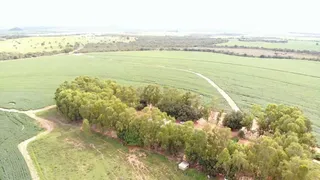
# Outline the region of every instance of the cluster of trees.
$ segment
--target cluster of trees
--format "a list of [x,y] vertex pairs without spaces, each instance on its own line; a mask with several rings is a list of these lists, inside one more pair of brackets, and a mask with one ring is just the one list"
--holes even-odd
[[[221,128],[207,127],[202,130],[195,129],[192,120],[181,124],[175,123],[175,119],[155,107],[146,106],[140,112],[135,109],[140,103],[151,104],[158,104],[169,99],[173,101],[181,101],[185,104],[197,105],[196,98],[188,98],[193,95],[186,93],[179,93],[168,89],[164,91],[173,95],[163,98],[161,94],[162,90],[155,86],[147,86],[136,91],[133,87],[121,86],[112,81],[104,81],[87,77],[78,77],[74,81],[63,83],[56,91],[55,98],[59,111],[72,120],[83,120],[83,129],[89,133],[91,126],[100,131],[111,130],[116,131],[118,136],[124,143],[159,150],[164,150],[171,154],[176,155],[183,152],[190,163],[202,167],[205,172],[211,175],[223,174],[232,179],[242,176],[248,176],[257,179],[319,179],[320,172],[318,167],[311,161],[312,153],[310,147],[314,146],[314,138],[311,133],[310,122],[298,108],[281,105],[269,105],[265,108],[254,106],[252,110],[246,117],[251,119],[256,117],[261,128],[259,132],[261,135],[253,145],[247,146],[236,143],[230,139],[231,135],[229,128]],[[239,114],[235,112],[228,117],[233,124],[235,119],[241,119]],[[175,100],[176,96],[185,97]],[[247,122],[242,119],[241,123]]]
[[207,108],[201,106],[201,99],[199,95],[188,92],[184,92],[176,89],[170,88],[160,88],[159,86],[149,85],[139,89],[140,99],[141,105],[151,104],[157,107],[162,111],[175,118],[180,121],[197,120],[201,118],[207,109]]
[[85,102],[86,101],[96,101],[101,99],[107,101],[121,102],[121,103],[138,110],[142,110],[149,105],[157,107],[164,112],[180,121],[197,120],[202,117],[204,112],[208,109],[201,106],[201,99],[199,95],[171,88],[165,88],[155,85],[150,85],[138,88],[137,89],[130,86],[122,86],[110,80],[100,80],[96,78],[84,77],[78,77],[73,81],[64,83],[57,89],[55,98],[57,105],[61,112],[65,114],[70,120],[80,120],[85,117],[80,115],[81,106],[93,103]]
[[183,36],[185,37],[167,36],[162,37],[154,36],[141,36],[134,38],[137,40],[126,43],[126,42],[101,43],[90,43],[85,45],[83,49],[78,52],[82,52],[80,53],[97,52],[120,51],[133,51],[154,50],[172,50],[175,48],[199,47],[213,47],[215,44],[227,42],[229,40],[219,38],[215,38],[196,36]]
[[232,112],[227,114],[224,119],[223,121],[223,125],[230,128],[232,130],[238,130],[242,128],[243,127],[251,126],[252,122],[253,121],[249,121],[249,124],[246,124],[244,120],[244,116],[242,112],[238,111],[232,111]]
[[246,146],[238,144],[230,140],[230,131],[219,130],[212,128],[209,130],[201,131],[193,133],[187,142],[185,152],[189,161],[201,165],[207,173],[213,174],[222,173],[232,179],[241,176],[245,176],[254,177],[254,179],[294,179],[298,180],[303,179],[320,179],[320,166],[313,162],[311,158],[317,156],[317,154],[313,155],[312,149],[315,145],[315,139],[311,132],[311,122],[303,114],[299,108],[283,105],[270,104],[265,108],[255,105],[250,113],[244,115],[239,112],[232,112],[225,117],[224,124],[234,129],[240,129],[241,126],[250,126],[249,122],[256,118],[259,125],[259,137],[252,145]]

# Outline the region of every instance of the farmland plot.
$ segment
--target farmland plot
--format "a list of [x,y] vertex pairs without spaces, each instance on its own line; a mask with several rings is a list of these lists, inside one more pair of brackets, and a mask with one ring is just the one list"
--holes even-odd
[[218,46],[233,46],[237,45],[237,46],[256,47],[261,47],[271,49],[275,49],[275,48],[280,49],[284,49],[303,50],[316,51],[320,51],[320,45],[317,45],[317,43],[313,41],[292,40],[289,40],[288,43],[280,43],[260,42],[251,42],[235,40],[230,40],[230,41],[226,43],[218,44]]
[[225,101],[213,87],[203,79],[194,74],[179,70],[184,69],[200,73],[209,78],[217,84],[234,100],[241,110],[249,110],[252,104],[265,105],[271,103],[287,104],[300,107],[314,124],[313,129],[320,135],[320,63],[300,60],[269,59],[241,57],[211,53],[197,52],[149,51],[147,52],[123,52],[93,53],[83,54],[79,56],[71,55],[33,58],[15,61],[2,62],[0,66],[0,106],[9,108],[26,109],[35,109],[54,104],[53,97],[55,90],[61,82],[73,79],[78,76],[85,75],[115,80],[121,84],[140,85],[153,83],[192,91],[200,94],[209,99],[216,96],[220,99],[217,103],[220,108],[229,108]]
[[30,138],[38,133],[41,129],[36,125],[35,121],[23,114],[13,113],[4,112],[0,111],[0,180],[27,180],[31,179],[30,173],[28,168],[23,157],[19,151],[17,145],[21,142],[25,140]]

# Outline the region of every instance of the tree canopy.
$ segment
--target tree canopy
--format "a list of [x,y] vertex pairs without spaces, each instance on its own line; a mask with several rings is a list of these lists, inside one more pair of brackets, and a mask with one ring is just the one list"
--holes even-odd
[[[256,118],[260,127],[259,131],[260,135],[252,145],[247,146],[231,141],[231,132],[229,128],[210,127],[203,130],[195,129],[192,120],[202,117],[202,106],[198,96],[189,92],[185,92],[170,88],[162,88],[153,85],[144,87],[141,91],[129,86],[122,86],[113,81],[108,81],[87,77],[79,77],[71,82],[65,82],[56,90],[55,99],[59,111],[71,120],[77,121],[84,119],[82,128],[87,135],[93,126],[100,131],[113,130],[125,144],[151,148],[157,150],[163,150],[173,155],[183,152],[190,163],[200,165],[205,172],[211,175],[223,174],[232,180],[244,175],[259,179],[320,179],[319,167],[310,160],[313,155],[311,147],[315,145],[314,137],[311,133],[311,124],[299,108],[282,105],[271,104],[264,108],[254,105],[251,112],[243,118],[243,115],[238,112],[233,112],[227,116],[226,125],[234,129],[238,129],[242,126],[251,126],[252,119]],[[146,106],[140,112],[135,109],[142,100],[154,106]],[[175,118],[186,121],[182,124],[176,123]]]

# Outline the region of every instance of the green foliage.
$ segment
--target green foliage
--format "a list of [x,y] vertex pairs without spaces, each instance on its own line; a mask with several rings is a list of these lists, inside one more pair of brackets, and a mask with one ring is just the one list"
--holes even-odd
[[82,131],[86,134],[84,135],[88,135],[87,136],[92,134],[91,131],[91,127],[89,121],[86,119],[84,119],[82,125]]
[[252,110],[253,115],[258,118],[259,130],[260,134],[269,133],[273,133],[273,134],[277,132],[281,134],[295,133],[299,139],[299,142],[311,146],[315,146],[315,139],[311,132],[311,123],[309,119],[304,116],[303,112],[299,108],[290,106],[284,105],[269,104],[265,109],[259,106],[254,106]]
[[315,153],[313,157],[315,159],[319,161],[320,161],[320,153]]
[[161,94],[160,87],[155,85],[149,85],[145,87],[144,87],[141,93],[140,98],[143,101],[147,102],[147,104],[149,104],[156,105],[159,101],[161,97]]
[[287,160],[283,161],[280,167],[282,171],[281,175],[282,179],[287,180],[304,180],[319,179],[320,177],[320,171],[319,167],[317,168],[315,164],[311,161],[310,160],[302,159],[299,157],[294,157],[289,160]]
[[[111,129],[116,131],[119,138],[129,145],[144,146],[155,149],[162,149],[173,155],[183,152],[191,163],[200,164],[206,173],[213,175],[223,173],[228,177],[233,178],[242,173],[250,174],[259,179],[282,177],[292,177],[286,169],[292,168],[285,163],[299,158],[303,159],[303,164],[299,170],[299,178],[306,178],[313,175],[313,171],[309,171],[310,165],[304,163],[310,161],[311,154],[310,149],[312,137],[308,134],[311,130],[311,125],[299,109],[274,105],[268,105],[265,111],[260,106],[254,106],[251,114],[245,119],[241,112],[232,112],[225,117],[224,124],[233,129],[239,129],[243,126],[250,127],[254,117],[258,118],[261,128],[265,130],[269,136],[262,136],[251,146],[237,145],[238,138],[233,142],[229,128],[209,128],[204,131],[195,130],[192,120],[181,124],[175,124],[174,119],[159,110],[161,110],[185,119],[193,116],[187,112],[191,109],[197,109],[201,112],[199,97],[190,93],[167,88],[163,90],[161,95],[161,89],[156,86],[147,86],[142,92],[143,100],[149,103],[157,103],[159,109],[155,107],[146,107],[137,113],[134,108],[138,99],[124,95],[127,91],[130,95],[138,94],[135,89],[122,87],[111,81],[104,81],[87,77],[78,77],[71,83],[65,82],[56,91],[56,99],[59,110],[67,116],[77,120],[78,116],[89,120],[84,122],[99,126],[103,129]],[[240,131],[239,136],[244,135],[244,131]],[[304,127],[298,127],[294,124],[304,125]]]
[[244,137],[245,139],[245,134],[243,130],[240,130],[238,133],[238,137],[243,139]]
[[232,112],[227,114],[224,119],[223,124],[223,125],[228,127],[232,129],[233,130],[237,130],[241,129],[243,125],[242,124],[243,118],[244,118],[243,114],[239,111],[232,111]]
[[184,121],[193,120],[197,120],[203,116],[203,112],[204,112],[200,107],[200,97],[197,95],[190,92],[185,92],[170,88],[164,88],[163,91],[163,96],[160,101],[157,105],[161,111],[165,112],[169,115],[174,117],[178,120]]

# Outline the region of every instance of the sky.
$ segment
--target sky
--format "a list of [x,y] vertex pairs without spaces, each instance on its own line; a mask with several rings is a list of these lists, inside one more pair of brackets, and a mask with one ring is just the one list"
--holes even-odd
[[320,0],[0,0],[0,27],[5,28],[33,26],[82,27],[118,27],[130,29],[137,29],[150,30],[157,29],[180,30],[217,30],[261,32],[301,32],[320,33],[320,25],[319,21],[320,13]]

